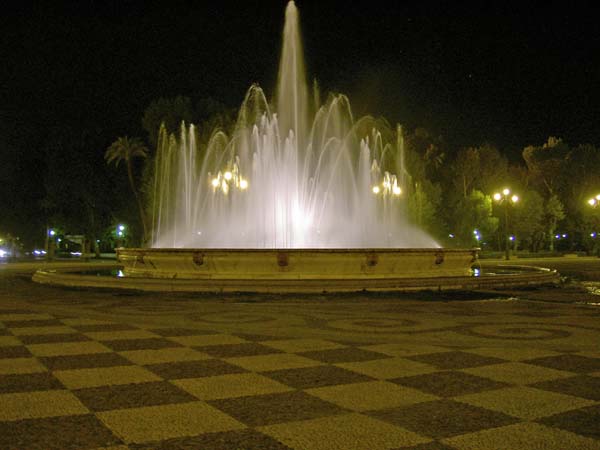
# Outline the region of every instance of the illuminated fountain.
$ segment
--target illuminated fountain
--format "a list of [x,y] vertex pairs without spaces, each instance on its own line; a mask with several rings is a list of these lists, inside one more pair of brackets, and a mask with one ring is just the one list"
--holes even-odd
[[52,269],[36,271],[34,281],[65,286],[162,291],[251,292],[304,292],[382,290],[466,289],[539,284],[557,281],[557,272],[544,269],[521,268],[515,273],[498,272],[492,278],[470,268],[477,259],[477,249],[443,249],[427,234],[408,223],[404,210],[407,176],[403,161],[402,129],[390,130],[386,123],[367,116],[354,121],[347,97],[334,94],[321,106],[317,91],[310,97],[306,82],[296,7],[292,0],[287,6],[281,59],[275,99],[271,104],[257,85],[250,88],[240,109],[235,128],[230,138],[220,131],[214,132],[208,143],[198,143],[195,127],[183,125],[178,136],[170,136],[161,128],[155,166],[152,248],[117,249],[119,277],[112,277]]
[[319,104],[318,95],[309,101],[298,22],[298,13],[293,0],[287,7],[277,89],[274,102],[270,103],[256,84],[250,88],[242,104],[235,129],[231,137],[216,131],[207,145],[197,143],[195,126],[183,127],[178,137],[169,136],[161,129],[155,168],[153,248],[376,248],[439,247],[432,238],[408,223],[403,212],[402,194],[405,180],[401,130],[395,132],[369,116],[354,121],[348,99],[342,95],[332,95],[324,105]]
[[152,249],[119,249],[118,254],[126,275],[154,279],[159,278],[176,279],[180,289],[182,279],[198,280],[197,289],[262,290],[393,289],[397,279],[467,276],[476,256],[474,250],[442,250],[430,236],[408,223],[404,210],[403,193],[407,176],[404,168],[402,133],[369,116],[354,120],[348,99],[342,95],[333,95],[321,106],[317,91],[310,97],[306,82],[297,8],[292,0],[286,9],[282,51],[275,99],[271,104],[259,86],[252,85],[242,104],[232,136],[216,130],[207,143],[199,144],[195,127],[182,124],[179,136],[169,135],[161,128],[155,166]]

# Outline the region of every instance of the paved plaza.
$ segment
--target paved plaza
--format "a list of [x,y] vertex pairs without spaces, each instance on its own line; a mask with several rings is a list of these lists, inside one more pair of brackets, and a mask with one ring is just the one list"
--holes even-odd
[[[33,284],[24,271],[10,271],[0,267],[0,449],[180,449],[225,450],[246,449],[367,450],[390,449],[600,449],[600,306],[594,306],[600,299],[578,282],[556,287],[482,293],[361,294],[332,296],[182,295],[71,290]],[[549,262],[570,277],[600,281],[599,260],[565,261]]]

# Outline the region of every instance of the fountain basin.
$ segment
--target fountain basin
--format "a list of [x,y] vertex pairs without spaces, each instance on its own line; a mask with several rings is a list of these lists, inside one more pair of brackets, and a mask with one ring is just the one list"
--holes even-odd
[[150,249],[122,248],[117,250],[117,256],[125,275],[131,277],[201,280],[219,280],[306,281],[311,280],[323,282],[330,280],[378,280],[467,276],[471,274],[471,265],[477,260],[477,249],[464,250],[454,249],[253,249]]

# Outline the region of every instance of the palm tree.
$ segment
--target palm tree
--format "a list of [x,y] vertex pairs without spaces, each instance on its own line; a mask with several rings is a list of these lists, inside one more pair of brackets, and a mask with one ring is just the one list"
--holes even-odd
[[107,148],[104,157],[107,163],[110,164],[114,162],[117,168],[121,161],[125,161],[130,185],[138,206],[140,218],[143,230],[143,241],[145,244],[147,237],[147,232],[146,219],[142,202],[138,191],[135,185],[132,166],[132,160],[137,157],[145,159],[148,155],[148,150],[139,138],[131,138],[127,137],[120,137]]

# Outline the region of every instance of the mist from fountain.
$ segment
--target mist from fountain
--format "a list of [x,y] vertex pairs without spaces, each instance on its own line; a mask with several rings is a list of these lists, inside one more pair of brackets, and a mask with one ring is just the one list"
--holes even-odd
[[275,101],[277,110],[273,111],[262,89],[257,84],[250,87],[239,111],[236,126],[231,136],[216,130],[206,145],[199,144],[195,125],[182,125],[179,136],[168,135],[162,127],[155,162],[152,248],[368,248],[439,247],[433,239],[406,221],[404,192],[407,178],[403,160],[403,141],[401,129],[393,130],[383,121],[367,116],[354,121],[348,98],[341,94],[331,95],[324,105],[319,104],[318,94],[309,102],[299,26],[298,10],[291,0],[286,7],[283,42]]

